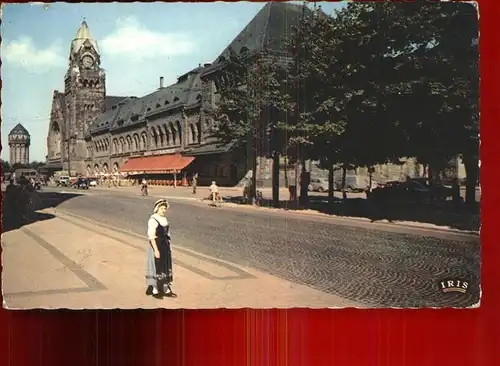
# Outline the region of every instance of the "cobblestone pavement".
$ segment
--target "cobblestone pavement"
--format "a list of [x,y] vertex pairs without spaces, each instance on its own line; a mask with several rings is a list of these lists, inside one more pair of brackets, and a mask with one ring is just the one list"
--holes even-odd
[[[374,307],[469,307],[478,303],[480,295],[480,248],[479,237],[442,233],[438,236],[418,229],[409,229],[405,232],[395,231],[390,228],[382,230],[369,227],[351,226],[336,222],[304,217],[300,218],[283,215],[270,215],[258,210],[241,211],[209,207],[205,204],[195,205],[172,201],[168,216],[172,226],[174,244],[181,242],[190,249],[224,260],[260,270],[279,277]],[[153,203],[157,198],[116,195],[111,192],[101,192],[70,199],[60,204],[56,209],[86,217],[105,224],[144,234]],[[442,293],[438,286],[438,281],[455,278],[469,280],[469,289],[467,293]]]

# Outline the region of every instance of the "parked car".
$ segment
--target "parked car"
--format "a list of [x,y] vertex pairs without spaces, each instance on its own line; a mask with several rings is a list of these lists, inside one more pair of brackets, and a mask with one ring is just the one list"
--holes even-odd
[[73,187],[79,189],[88,189],[89,187],[89,183],[88,179],[84,178],[77,178],[77,179],[74,184],[73,182]]
[[[311,178],[309,186],[309,191],[326,192],[328,191],[329,187],[328,179],[322,178]],[[335,188],[335,183],[334,185],[334,190]]]
[[[365,176],[353,174],[348,172],[345,178],[345,190],[353,192],[359,192],[363,191],[367,188],[369,181],[368,177],[363,177]],[[342,171],[335,171],[334,176],[334,181],[336,189],[340,190],[342,186]]]
[[421,184],[427,188],[432,194],[435,199],[442,200],[446,200],[454,196],[454,191],[452,187],[444,184],[440,182],[435,182],[431,185],[427,185],[427,178],[414,178],[410,180],[413,182],[417,182]]
[[70,177],[68,176],[60,176],[56,183],[56,185],[62,187],[66,187],[68,186],[70,181]]
[[423,202],[428,201],[432,195],[434,199],[443,201],[450,197],[453,197],[453,188],[439,184],[436,184],[429,186],[424,179],[415,178],[417,179],[411,179],[404,182],[398,181],[392,181],[374,188],[368,196],[369,199],[375,200],[379,200],[390,203],[400,203]]

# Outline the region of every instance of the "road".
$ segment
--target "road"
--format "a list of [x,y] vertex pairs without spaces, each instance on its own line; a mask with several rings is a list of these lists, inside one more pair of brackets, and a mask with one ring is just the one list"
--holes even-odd
[[[172,226],[173,244],[240,265],[256,269],[281,278],[373,307],[460,307],[471,306],[479,301],[480,246],[479,237],[448,232],[436,232],[414,228],[398,228],[394,226],[374,225],[320,217],[270,212],[262,210],[229,207],[213,208],[202,202],[172,199],[168,217]],[[98,222],[138,234],[144,235],[153,204],[157,198],[126,194],[111,190],[91,190],[82,195],[65,201],[57,206],[57,210],[92,219]],[[456,278],[465,279],[470,283],[468,293],[442,293],[437,286],[439,281]],[[48,188],[44,191],[61,191],[60,189]]]

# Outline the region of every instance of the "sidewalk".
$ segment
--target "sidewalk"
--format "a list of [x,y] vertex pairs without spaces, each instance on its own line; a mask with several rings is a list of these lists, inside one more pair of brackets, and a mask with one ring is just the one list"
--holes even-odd
[[[185,249],[182,241],[173,247],[174,265],[174,290],[178,295],[177,299],[168,298],[159,300],[146,296],[144,278],[147,243],[145,237],[77,218],[71,215],[58,213],[54,218],[37,222],[3,234],[2,272],[2,290],[4,298],[4,306],[11,309],[54,308],[86,309],[91,308],[232,308],[345,307],[362,305],[254,270],[223,261]],[[43,213],[55,215],[54,209],[46,209]]]
[[[209,186],[198,186],[195,194],[192,193],[192,187],[182,187],[162,186],[148,186],[148,192],[150,196],[155,196],[183,198],[196,199],[200,200],[209,197]],[[113,190],[125,192],[129,192],[132,194],[140,194],[141,190],[140,186],[110,187],[111,188],[98,186],[99,187],[91,187],[90,190]],[[243,196],[243,187],[219,187],[220,194],[224,197],[228,197]],[[272,199],[272,188],[258,188],[263,194],[263,198],[268,199]],[[280,188],[280,198],[284,199],[289,197],[288,189],[284,188]],[[325,197],[328,197],[325,192]]]

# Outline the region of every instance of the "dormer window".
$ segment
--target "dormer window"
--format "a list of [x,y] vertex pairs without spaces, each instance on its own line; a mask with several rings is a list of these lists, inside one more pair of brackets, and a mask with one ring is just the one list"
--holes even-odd
[[173,101],[174,102],[180,101],[179,100],[179,98],[177,97],[175,97]]
[[147,112],[151,111],[151,108],[149,106],[147,109]]
[[156,108],[160,108],[161,106],[158,102],[156,105]]
[[169,103],[169,101],[167,100],[165,100],[164,105],[168,105]]

